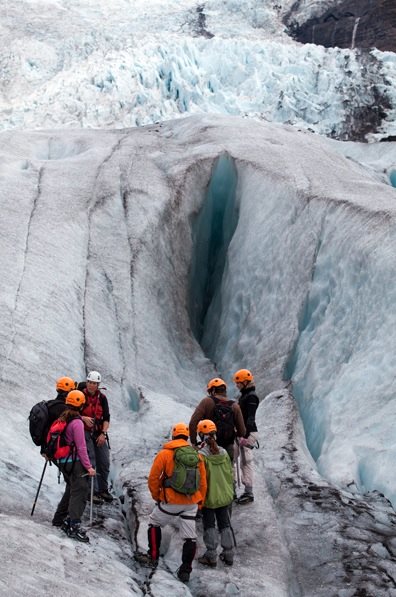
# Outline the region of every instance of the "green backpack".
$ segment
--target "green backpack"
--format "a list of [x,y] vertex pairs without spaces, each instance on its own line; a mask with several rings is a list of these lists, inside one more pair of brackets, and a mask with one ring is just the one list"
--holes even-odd
[[164,483],[164,487],[170,487],[180,493],[187,495],[192,495],[199,489],[200,481],[200,473],[198,468],[199,458],[197,451],[191,446],[183,446],[174,450],[174,470],[171,477],[167,478]]

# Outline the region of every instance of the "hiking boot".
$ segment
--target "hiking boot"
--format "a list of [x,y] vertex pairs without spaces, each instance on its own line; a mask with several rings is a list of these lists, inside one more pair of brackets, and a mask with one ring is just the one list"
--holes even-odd
[[115,499],[114,498],[106,489],[106,491],[100,492],[97,495],[98,497],[106,502],[110,503],[111,502]]
[[65,522],[63,518],[61,519],[53,519],[52,522],[52,526],[57,527],[63,527],[64,523]]
[[177,576],[180,581],[184,583],[185,583],[189,582],[190,578],[191,568],[189,568],[189,569],[182,564],[178,570],[177,572]]
[[207,557],[207,555],[204,555],[200,557],[199,556],[198,561],[199,563],[205,566],[212,567],[216,567],[217,565],[217,560],[213,560]]
[[233,564],[233,555],[229,554],[224,554],[224,552],[222,552],[219,557],[220,557],[221,561],[227,566],[232,566]]
[[135,552],[134,555],[134,559],[140,564],[145,567],[150,568],[156,568],[158,564],[158,560],[153,559],[149,553]]
[[252,493],[246,493],[248,492],[244,493],[237,499],[237,504],[241,505],[253,502],[254,501],[254,497]]
[[74,524],[69,526],[69,528],[67,532],[67,536],[73,539],[84,543],[88,543],[89,542],[89,538],[86,534],[86,532],[82,529],[81,529],[79,524]]
[[61,530],[67,534],[70,528],[70,519],[68,518],[66,518],[63,522],[60,528],[61,528]]
[[[99,505],[104,505],[104,499],[98,494],[94,494],[93,497],[93,504],[100,506]],[[89,495],[89,499],[90,501],[90,497]]]

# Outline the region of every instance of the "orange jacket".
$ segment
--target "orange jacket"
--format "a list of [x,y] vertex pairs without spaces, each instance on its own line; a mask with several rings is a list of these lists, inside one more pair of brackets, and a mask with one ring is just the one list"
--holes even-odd
[[164,479],[171,477],[174,469],[174,450],[177,448],[190,445],[185,439],[176,439],[165,443],[162,450],[158,453],[153,462],[148,479],[148,486],[152,496],[155,501],[160,501],[172,504],[203,504],[206,496],[207,486],[205,467],[203,457],[199,455],[200,461],[198,465],[200,474],[200,486],[196,493],[189,495],[185,495],[177,492],[171,487],[163,488]]

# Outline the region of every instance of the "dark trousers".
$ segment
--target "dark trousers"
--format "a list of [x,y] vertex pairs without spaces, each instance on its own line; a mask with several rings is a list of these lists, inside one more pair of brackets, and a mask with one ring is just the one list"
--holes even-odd
[[[233,536],[230,523],[229,510],[229,506],[226,506],[213,509],[202,507],[203,533],[203,537],[206,548],[205,556],[215,564],[217,557],[216,551],[220,534],[220,542],[223,549],[223,554],[229,561],[233,562]],[[217,521],[218,532],[215,527]]]
[[96,441],[88,431],[85,431],[85,436],[88,454],[92,465],[96,470],[97,474],[95,478],[95,493],[108,492],[108,479],[110,467],[110,456],[107,441],[100,448],[96,443]]
[[73,463],[60,463],[59,467],[63,475],[66,485],[64,493],[57,507],[53,520],[54,523],[64,520],[68,515],[71,520],[81,520],[85,507],[89,488],[88,477],[81,477],[87,472],[78,459]]
[[216,527],[216,520],[219,531],[225,528],[230,527],[229,506],[226,506],[214,509],[202,507],[202,519],[204,531],[205,530]]

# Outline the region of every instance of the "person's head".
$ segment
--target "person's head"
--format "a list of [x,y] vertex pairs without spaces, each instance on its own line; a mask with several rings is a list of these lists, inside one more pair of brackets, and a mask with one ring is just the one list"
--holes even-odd
[[56,388],[57,392],[70,392],[70,391],[75,389],[76,385],[75,381],[72,378],[65,376],[57,379],[56,384]]
[[199,421],[197,428],[197,431],[200,436],[203,436],[211,434],[216,434],[217,430],[216,426],[214,422],[208,419],[207,419]]
[[74,410],[80,410],[84,405],[86,401],[86,399],[84,393],[78,390],[71,390],[66,397],[65,402],[69,409]]
[[189,427],[184,422],[181,422],[174,424],[172,428],[172,440],[177,439],[183,439],[188,440],[189,434]]
[[218,454],[219,450],[216,441],[216,435],[217,429],[215,423],[208,419],[199,421],[197,428],[197,432],[202,442],[204,441],[208,444],[210,448],[210,452],[213,454]]
[[235,372],[233,376],[233,380],[236,385],[239,389],[241,389],[250,385],[254,383],[254,378],[250,370],[246,369],[241,369],[236,372]]
[[226,396],[227,392],[227,387],[225,381],[220,378],[213,378],[208,382],[207,387],[208,394],[211,395],[215,394],[218,395],[222,395]]
[[101,381],[101,375],[99,372],[95,371],[90,371],[87,376],[86,383],[88,385],[86,385],[88,393],[92,395],[95,394],[98,389],[99,385]]

